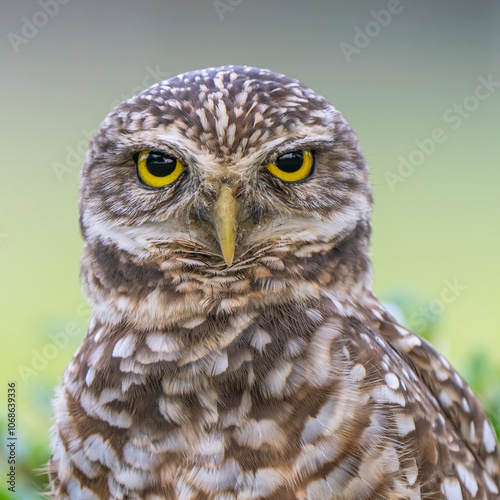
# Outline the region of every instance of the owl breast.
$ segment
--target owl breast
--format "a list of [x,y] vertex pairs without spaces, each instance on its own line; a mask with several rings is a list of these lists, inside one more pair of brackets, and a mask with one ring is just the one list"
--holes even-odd
[[195,339],[203,339],[218,322],[216,317],[194,320],[183,331],[186,344],[181,346],[180,334],[138,331],[119,325],[111,330],[96,322],[65,376],[66,391],[60,395],[58,406],[68,408],[56,451],[74,435],[81,436],[68,457],[73,472],[99,497],[123,498],[132,494],[140,498],[201,498],[268,499],[358,498],[360,490],[368,498],[413,498],[422,482],[431,482],[433,471],[424,467],[425,459],[437,460],[438,450],[430,426],[419,425],[435,455],[423,456],[416,440],[415,410],[437,414],[431,402],[417,401],[408,389],[416,384],[408,371],[393,370],[401,360],[386,352],[387,345],[366,326],[338,314],[331,299],[324,295],[313,307],[301,306],[281,314],[259,311],[228,317],[220,331],[218,350],[207,352]]

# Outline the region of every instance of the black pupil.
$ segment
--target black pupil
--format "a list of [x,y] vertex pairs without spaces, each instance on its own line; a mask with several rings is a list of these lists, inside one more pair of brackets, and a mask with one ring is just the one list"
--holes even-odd
[[160,153],[156,153],[152,152],[154,153],[150,153],[146,161],[146,166],[149,172],[153,175],[157,177],[164,177],[169,175],[173,173],[176,167],[176,158]]
[[283,155],[278,158],[276,162],[276,166],[281,170],[288,173],[292,173],[298,171],[302,167],[304,159],[302,151],[295,151]]

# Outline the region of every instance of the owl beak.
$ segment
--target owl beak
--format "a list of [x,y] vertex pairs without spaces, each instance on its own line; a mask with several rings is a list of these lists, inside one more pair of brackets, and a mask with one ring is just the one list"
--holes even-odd
[[215,228],[224,259],[228,267],[232,266],[235,252],[235,246],[237,231],[237,202],[232,190],[229,186],[223,185],[219,192],[215,204],[213,218],[213,224]]

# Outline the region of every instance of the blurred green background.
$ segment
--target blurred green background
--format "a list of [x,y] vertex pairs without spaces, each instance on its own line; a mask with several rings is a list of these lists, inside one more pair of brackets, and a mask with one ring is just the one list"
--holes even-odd
[[0,317],[4,347],[0,352],[2,380],[2,440],[5,444],[7,381],[17,381],[18,482],[16,495],[7,496],[5,448],[2,444],[2,478],[0,498],[37,498],[47,477],[37,470],[49,460],[50,402],[62,372],[84,335],[90,316],[81,295],[78,275],[81,250],[77,210],[79,173],[89,137],[113,105],[157,81],[187,70],[231,63],[266,67],[298,78],[331,100],[355,127],[370,167],[375,199],[373,251],[376,293],[411,327],[428,338],[456,366],[482,398],[498,429],[500,410],[500,235],[498,219],[500,212],[500,6],[499,0],[418,0],[313,1],[283,0],[217,0],[133,1],[26,0],[2,4],[0,18],[2,79],[1,106],[2,175],[0,185]]

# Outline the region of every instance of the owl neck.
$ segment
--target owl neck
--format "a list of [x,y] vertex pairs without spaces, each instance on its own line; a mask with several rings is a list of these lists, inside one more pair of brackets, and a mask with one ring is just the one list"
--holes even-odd
[[[267,309],[274,311],[300,309],[303,304],[318,302],[325,294],[344,308],[360,302],[371,291],[371,265],[368,252],[371,225],[366,221],[360,221],[353,231],[340,239],[301,244],[285,252],[279,247],[246,263],[245,267],[234,266],[222,271],[194,265],[192,258],[187,263],[184,254],[174,252],[159,259],[145,259],[118,249],[115,245],[102,243],[98,240],[85,245],[82,266],[83,281],[91,301],[94,319],[110,326],[126,324],[138,329],[179,330],[193,330],[210,319],[214,325],[211,329],[220,331],[220,324],[240,318],[254,316]],[[206,339],[216,336],[214,332],[208,331],[202,336]]]
[[351,327],[353,320],[365,320],[359,316],[364,302],[370,300],[370,265],[367,255],[367,247],[359,244],[369,232],[369,227],[358,227],[348,238],[336,243],[319,243],[286,255],[269,255],[253,266],[251,274],[209,277],[188,269],[175,272],[161,263],[141,262],[102,244],[86,248],[82,272],[94,307],[93,319],[83,347],[66,373],[66,385],[75,399],[84,397],[90,391],[97,399],[103,387],[111,394],[120,394],[120,401],[134,409],[133,417],[139,426],[144,425],[146,435],[156,425],[163,426],[166,419],[184,428],[196,421],[205,427],[215,424],[232,425],[248,413],[250,393],[259,393],[252,400],[253,407],[262,403],[263,412],[269,405],[269,397],[278,401],[301,389],[309,378],[324,378],[320,354],[314,352],[322,345],[321,335],[331,335]]

